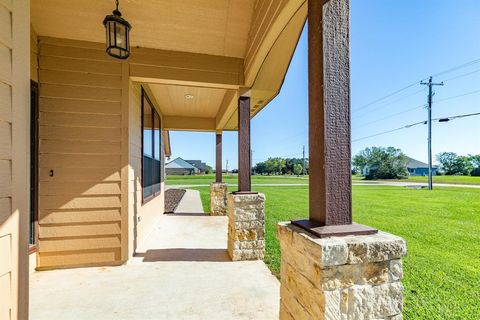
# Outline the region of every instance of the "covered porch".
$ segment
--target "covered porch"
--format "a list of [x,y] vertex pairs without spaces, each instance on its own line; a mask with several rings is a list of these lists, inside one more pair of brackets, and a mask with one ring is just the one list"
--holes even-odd
[[[31,318],[79,318],[170,318],[273,319],[338,318],[401,319],[401,276],[390,277],[391,270],[401,269],[401,257],[406,253],[404,240],[352,222],[350,155],[349,0],[226,0],[153,1],[123,0],[119,8],[131,25],[129,59],[119,60],[105,54],[105,30],[101,21],[114,7],[113,1],[79,0],[68,1],[48,0],[26,0],[0,0],[1,13],[13,31],[0,34],[1,62],[8,61],[8,67],[0,69],[6,98],[12,88],[15,99],[6,103],[15,116],[8,119],[5,132],[13,131],[13,143],[9,136],[2,169],[8,183],[12,172],[16,185],[3,187],[0,194],[8,202],[5,228],[0,224],[1,248],[11,248],[20,255],[10,255],[9,250],[0,251],[0,293],[0,311],[11,319],[28,317],[28,252],[31,258]],[[281,289],[262,261],[265,250],[265,196],[251,190],[250,120],[278,94],[308,14],[309,30],[309,219],[279,224],[278,234],[282,252]],[[165,193],[164,160],[170,149],[167,133],[171,130],[207,131],[217,135],[217,173],[221,173],[222,131],[238,130],[238,189],[228,194],[218,174],[212,196],[221,195],[225,208],[219,218],[191,212],[163,216]],[[30,47],[31,113],[23,103],[28,94],[26,67],[18,69],[27,59]],[[18,27],[19,21],[31,22],[29,38],[24,35],[27,22]],[[15,70],[14,82],[6,70]],[[6,33],[14,40],[3,40]]]
[[137,251],[137,255],[124,266],[114,267],[100,267],[39,272],[33,274],[30,281],[30,315],[32,319],[40,320],[61,319],[121,319],[278,319],[280,283],[262,261],[252,261],[232,262],[227,253],[227,217],[221,216],[211,217],[202,212],[191,213],[192,209],[201,208],[199,193],[188,189],[187,196],[183,198],[175,214],[169,215],[158,224]]

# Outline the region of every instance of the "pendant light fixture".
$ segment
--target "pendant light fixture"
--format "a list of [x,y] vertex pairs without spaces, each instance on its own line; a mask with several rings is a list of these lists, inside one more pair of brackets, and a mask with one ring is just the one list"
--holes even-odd
[[121,59],[127,59],[130,54],[129,33],[131,26],[128,21],[127,21],[121,17],[122,15],[120,11],[118,10],[119,2],[120,1],[116,0],[116,8],[112,13],[112,15],[107,15],[103,21],[106,31],[106,51],[110,56]]

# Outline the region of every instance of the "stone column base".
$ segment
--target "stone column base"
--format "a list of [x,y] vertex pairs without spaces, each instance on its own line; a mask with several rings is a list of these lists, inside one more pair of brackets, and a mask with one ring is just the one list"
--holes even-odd
[[227,212],[226,210],[227,200],[227,183],[216,182],[211,184],[210,189],[210,215],[215,216],[225,216]]
[[287,222],[278,224],[277,233],[281,247],[281,288],[280,319],[357,319],[398,320],[402,319],[403,287],[401,282],[403,275],[401,258],[406,255],[406,242],[402,238],[383,232],[374,235],[319,238]]
[[254,194],[235,194],[229,193],[227,198],[228,222],[228,252],[230,257],[233,261],[246,260],[263,260],[265,248],[265,215],[264,211],[265,203],[265,197],[262,193]]

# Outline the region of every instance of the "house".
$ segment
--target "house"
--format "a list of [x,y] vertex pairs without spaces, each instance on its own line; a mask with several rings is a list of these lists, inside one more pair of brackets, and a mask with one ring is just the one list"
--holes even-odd
[[205,172],[207,168],[207,164],[203,162],[200,160],[184,160],[189,163],[193,166],[199,170],[199,173],[205,173]]
[[196,174],[200,172],[199,169],[194,166],[190,163],[185,160],[181,159],[183,158],[178,157],[165,165],[166,175],[191,175]]
[[[429,168],[428,164],[409,157],[408,157],[407,168],[409,175],[414,176],[428,176],[429,172]],[[432,169],[432,175],[437,175],[438,170],[438,166],[433,166]]]
[[[222,131],[238,131],[238,192],[228,194],[228,203],[244,206],[239,210],[231,207],[228,214],[243,214],[245,220],[229,219],[227,250],[232,260],[264,259],[265,197],[251,190],[250,121],[278,95],[308,14],[310,168],[309,219],[285,224],[285,252],[292,252],[291,233],[306,232],[317,236],[350,235],[363,244],[359,234],[375,237],[376,229],[352,224],[350,176],[350,115],[349,0],[285,0],[121,1],[115,10],[114,1],[80,0],[0,0],[0,319],[28,319],[29,273],[42,270],[121,265],[132,259],[138,246],[157,225],[164,222],[165,160],[170,154],[169,130],[208,132],[216,135],[216,182],[221,183]],[[304,318],[324,318],[320,314],[312,316],[307,313],[325,309],[321,305],[306,311],[298,302],[297,294],[319,304],[324,289],[320,286],[317,294],[283,290],[281,314],[293,318],[286,305]],[[317,259],[303,256],[323,252],[327,257],[338,255],[324,250],[338,250],[336,245],[319,248],[321,241],[315,240],[304,246],[317,248],[313,252],[300,251],[288,257],[289,273],[297,279],[304,278],[291,268]],[[362,288],[370,297],[341,302],[347,304],[381,300],[386,305],[398,306],[400,298],[383,297],[382,291]],[[400,259],[403,251],[382,243],[377,247],[401,253],[392,258]],[[329,304],[329,312],[340,314],[340,302]],[[387,317],[395,317],[401,308],[396,307]],[[282,288],[288,285],[286,277],[282,276]],[[351,305],[355,309],[367,310],[365,306]],[[366,269],[353,266],[353,273]],[[241,226],[255,226],[254,232]],[[383,233],[380,242],[390,236]],[[379,251],[378,256],[392,257]]]

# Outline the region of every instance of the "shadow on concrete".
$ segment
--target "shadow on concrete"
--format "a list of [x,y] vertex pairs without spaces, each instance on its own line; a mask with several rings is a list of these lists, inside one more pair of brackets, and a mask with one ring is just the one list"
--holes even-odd
[[143,262],[175,261],[217,262],[226,262],[231,261],[228,255],[227,250],[223,249],[196,249],[175,248],[173,249],[157,249],[149,250],[145,253],[139,253],[135,255],[138,257],[143,257]]

